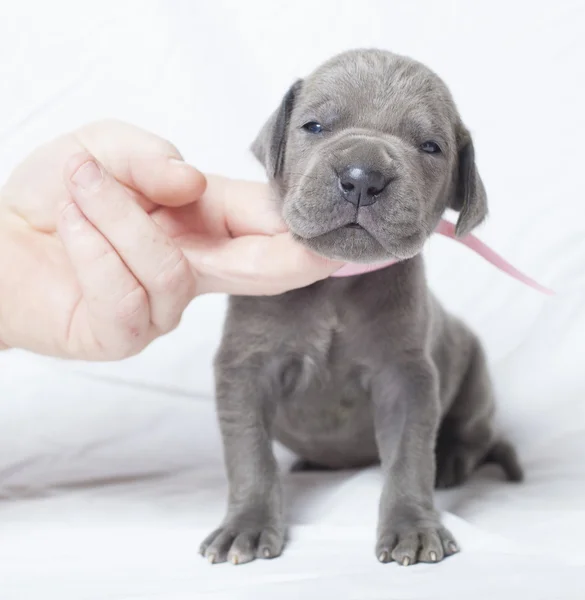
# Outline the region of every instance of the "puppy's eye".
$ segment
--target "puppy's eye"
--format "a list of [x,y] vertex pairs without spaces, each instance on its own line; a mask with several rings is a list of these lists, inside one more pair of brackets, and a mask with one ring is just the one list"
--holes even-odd
[[317,122],[313,121],[303,124],[302,128],[306,131],[313,134],[318,134],[322,132],[323,128],[321,124]]
[[441,149],[437,143],[432,141],[427,141],[420,145],[421,150],[427,153],[433,154],[440,153]]

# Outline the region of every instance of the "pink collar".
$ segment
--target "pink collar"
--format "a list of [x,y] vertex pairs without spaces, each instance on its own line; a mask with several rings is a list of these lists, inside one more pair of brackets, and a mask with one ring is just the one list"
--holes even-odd
[[[471,234],[461,238],[455,237],[455,226],[442,218],[435,230],[435,232],[455,240],[461,243],[480,255],[489,262],[504,272],[528,286],[547,295],[554,295],[553,291],[543,286],[518,270],[485,244]],[[372,264],[366,264],[348,263],[335,272],[331,277],[344,277],[367,273],[382,269],[392,265],[399,261],[393,260],[387,262]]]

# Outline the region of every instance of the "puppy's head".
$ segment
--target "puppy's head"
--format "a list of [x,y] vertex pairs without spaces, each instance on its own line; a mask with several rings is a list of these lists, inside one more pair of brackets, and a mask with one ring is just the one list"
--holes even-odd
[[279,108],[266,123],[252,147],[277,189],[284,219],[295,237],[315,251],[332,259],[359,262],[410,258],[419,252],[447,207],[460,211],[456,233],[463,236],[482,221],[487,212],[485,191],[475,165],[472,140],[460,119],[450,93],[438,76],[418,62],[387,52],[372,50],[358,50],[342,54],[327,62],[306,79],[295,83],[284,97]]

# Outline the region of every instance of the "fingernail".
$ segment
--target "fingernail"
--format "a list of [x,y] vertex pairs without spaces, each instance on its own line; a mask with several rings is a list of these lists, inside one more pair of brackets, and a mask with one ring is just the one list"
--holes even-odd
[[199,173],[201,173],[201,171],[189,163],[187,162],[182,158],[171,157],[168,159],[171,164],[175,165],[179,165],[184,167],[188,167],[189,169]]
[[97,189],[103,180],[103,173],[94,160],[89,160],[82,164],[72,176],[71,179],[73,183],[82,189],[88,191]]
[[200,173],[201,171],[189,163],[187,162],[182,158],[181,158],[172,157],[168,159],[171,164],[189,168],[189,169],[194,171]]

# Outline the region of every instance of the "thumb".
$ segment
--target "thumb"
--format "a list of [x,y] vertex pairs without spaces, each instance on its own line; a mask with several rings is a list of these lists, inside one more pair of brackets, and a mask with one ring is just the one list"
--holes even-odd
[[[117,180],[153,203],[171,207],[184,205],[199,199],[206,187],[206,177],[194,167],[183,161],[182,156],[174,145],[154,134],[129,124],[113,120],[106,120],[89,124],[76,131],[73,136],[86,150],[96,157]],[[147,211],[151,207],[144,206]]]

